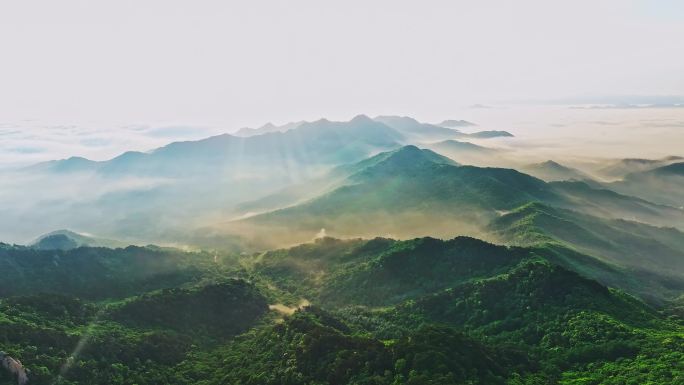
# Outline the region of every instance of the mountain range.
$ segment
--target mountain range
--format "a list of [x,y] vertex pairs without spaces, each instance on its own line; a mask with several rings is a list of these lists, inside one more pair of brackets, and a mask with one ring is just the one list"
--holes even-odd
[[[106,162],[75,158],[39,164],[7,177],[1,207],[0,233],[45,232],[25,245],[0,243],[0,357],[18,370],[0,369],[0,384],[17,384],[16,373],[25,373],[30,384],[255,384],[290,385],[499,384],[504,385],[675,384],[684,382],[684,211],[679,202],[683,163],[672,157],[646,162],[594,160],[594,167],[581,167],[582,162],[516,160],[515,149],[482,140],[503,133],[457,131],[467,123],[426,124],[407,117],[383,116],[372,119],[361,115],[347,122],[315,121],[247,130],[191,142],[176,142],[149,152],[128,152]],[[624,168],[605,169],[610,163]]]
[[[134,243],[165,242],[195,243],[195,234],[187,228],[197,229],[208,223],[249,213],[278,207],[271,204],[248,209],[252,202],[271,199],[275,202],[296,202],[302,199],[301,189],[289,199],[276,198],[280,192],[297,190],[297,186],[310,185],[330,186],[338,167],[353,164],[378,153],[399,148],[420,138],[427,140],[470,136],[453,129],[422,123],[407,117],[380,117],[373,119],[360,115],[347,122],[334,122],[323,119],[313,122],[302,122],[258,135],[240,136],[225,134],[196,141],[177,142],[146,152],[126,152],[109,160],[95,161],[77,157],[40,163],[17,171],[19,177],[12,175],[6,178],[16,180],[16,201],[23,201],[22,207],[32,207],[28,210],[12,205],[0,208],[8,220],[0,225],[0,230],[14,238],[29,239],[37,233],[47,233],[57,228],[67,228],[96,233]],[[42,188],[46,183],[58,187],[47,191]],[[38,228],[30,228],[27,223],[38,223]]]

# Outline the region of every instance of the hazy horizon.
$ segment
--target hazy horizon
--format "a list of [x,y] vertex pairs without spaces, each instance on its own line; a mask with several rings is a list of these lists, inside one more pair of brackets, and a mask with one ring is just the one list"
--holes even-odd
[[[461,119],[473,122],[476,126],[461,128],[463,132],[486,130],[507,130],[516,136],[515,141],[508,140],[501,144],[522,151],[534,151],[540,159],[547,157],[559,160],[569,158],[609,158],[632,157],[655,158],[672,155],[684,155],[678,144],[684,140],[684,107],[623,108],[611,107],[600,108],[587,105],[530,105],[520,104],[472,107],[456,110],[453,115],[446,115],[428,120],[411,115],[422,122],[435,123],[445,119]],[[235,133],[240,127],[181,125],[170,122],[154,124],[117,124],[98,122],[82,123],[30,121],[0,124],[0,169],[23,167],[45,161],[63,159],[75,156],[101,161],[110,159],[127,151],[149,151],[177,141],[197,140],[216,135]],[[375,115],[360,111],[358,113],[337,118],[325,116],[298,119],[312,121],[323,119],[346,121],[358,114]],[[256,128],[268,123],[279,125],[290,122],[273,121],[265,117],[263,122],[251,127]]]
[[[181,1],[114,2],[96,5],[86,1],[71,0],[58,2],[4,3],[0,6],[0,40],[5,58],[0,62],[0,169],[77,155],[103,161],[128,150],[145,151],[179,140],[192,140],[265,124],[318,119],[347,120],[356,115],[406,115],[428,123],[450,118],[472,120],[485,129],[501,129],[532,138],[543,138],[547,129],[572,138],[578,125],[583,131],[596,113],[558,109],[553,117],[542,116],[535,124],[524,123],[535,115],[546,115],[552,106],[650,104],[680,104],[684,102],[684,56],[675,37],[684,35],[684,5],[676,1],[616,1],[551,4],[543,1],[499,2],[431,2],[430,6],[409,1],[345,2],[321,3],[312,1],[228,3],[213,1],[194,2],[192,7]],[[632,128],[649,119],[668,119],[674,127],[684,121],[684,108],[635,111],[620,110]],[[672,153],[673,147],[640,149],[639,157]],[[623,156],[621,151],[611,151],[605,156]],[[678,138],[677,133],[667,132],[665,138]],[[622,121],[612,117],[611,124]]]

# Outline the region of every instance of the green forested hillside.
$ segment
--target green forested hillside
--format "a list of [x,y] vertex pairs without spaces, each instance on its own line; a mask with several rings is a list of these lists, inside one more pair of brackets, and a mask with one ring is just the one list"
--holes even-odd
[[524,356],[492,348],[450,327],[433,325],[421,327],[396,340],[384,341],[368,336],[355,334],[343,323],[325,312],[314,308],[297,313],[284,323],[256,331],[241,337],[235,344],[212,353],[216,371],[208,376],[204,373],[195,373],[194,381],[203,380],[210,384],[394,384],[505,384],[505,378],[515,369],[525,370],[529,365]]
[[[32,384],[354,384],[623,384],[635,378],[642,383],[677,383],[682,380],[684,323],[664,307],[653,307],[624,292],[610,288],[561,266],[561,258],[547,254],[537,246],[531,248],[498,246],[472,238],[460,237],[447,241],[431,238],[397,241],[388,238],[339,240],[326,238],[291,248],[206,262],[200,254],[154,250],[82,248],[60,253],[62,259],[85,255],[110,269],[98,277],[126,283],[119,297],[86,294],[91,286],[73,286],[72,293],[39,294],[53,283],[37,283],[32,295],[9,291],[0,301],[0,347],[28,367]],[[142,271],[121,270],[122,260],[141,268],[146,260],[157,252],[174,263],[167,273],[183,272],[183,287],[171,288],[171,280],[152,288]],[[5,246],[17,260],[21,254],[34,258],[32,265],[22,264],[24,277],[46,270],[46,277],[61,277],[55,265],[36,251]],[[314,305],[294,311],[306,299]],[[581,266],[604,266],[597,259]],[[30,287],[30,280],[16,280],[24,287]],[[12,383],[5,371],[0,381]],[[193,275],[184,275],[195,261]]]
[[[511,169],[458,166],[429,150],[421,150],[414,146],[405,146],[388,154],[371,158],[372,162],[361,163],[354,166],[355,173],[348,177],[344,185],[304,203],[227,224],[233,232],[255,239],[258,244],[273,246],[307,241],[322,228],[337,237],[358,237],[387,236],[403,238],[426,236],[450,237],[456,234],[476,235],[498,210],[508,210],[530,201],[543,200],[555,201],[561,198],[543,181]],[[262,235],[268,231],[268,238]]]
[[[618,287],[636,292],[643,296],[652,297],[663,296],[673,298],[680,294],[684,288],[684,233],[674,228],[657,227],[638,222],[615,219],[604,219],[567,210],[555,208],[539,203],[533,203],[519,207],[493,221],[489,228],[497,239],[519,245],[540,247],[538,252],[547,256],[555,255],[554,260],[563,259],[568,266],[580,270],[587,275]],[[609,265],[600,265],[590,258],[582,257],[581,253],[593,256]]]
[[207,252],[188,253],[173,249],[165,249],[154,247],[138,247],[132,246],[122,249],[117,249],[82,247],[69,250],[41,250],[28,247],[4,245],[0,250],[0,296],[21,295],[45,292],[56,292],[91,299],[118,298],[161,288],[178,286],[199,279],[206,271],[218,269],[223,265],[214,262],[214,255]]
[[[262,244],[304,244],[267,251],[234,253],[192,252],[150,246],[113,249],[47,241],[42,248],[0,244],[0,349],[27,368],[30,384],[154,384],[423,385],[498,384],[521,385],[684,384],[684,315],[681,304],[684,297],[684,235],[675,227],[655,226],[645,219],[677,222],[678,210],[577,182],[548,183],[514,170],[461,166],[433,152],[408,146],[336,170],[343,185],[304,203],[232,223],[237,228],[250,225]],[[0,370],[0,385],[15,383],[8,370]],[[327,233],[374,236],[331,238]],[[460,235],[470,231],[490,241]]]
[[132,328],[147,330],[165,330],[206,339],[212,343],[221,343],[224,339],[245,331],[268,311],[267,301],[252,285],[240,280],[231,280],[220,284],[214,284],[192,289],[167,289],[139,296],[109,307],[107,317]]
[[557,182],[549,183],[512,169],[485,167],[461,166],[429,150],[424,150],[408,145],[393,151],[382,153],[360,162],[336,169],[338,180],[329,191],[303,201],[288,199],[290,206],[231,222],[225,225],[229,232],[251,239],[257,247],[270,248],[307,241],[322,229],[336,237],[362,237],[385,236],[396,238],[410,238],[420,236],[449,238],[459,234],[485,238],[489,223],[500,215],[526,204],[538,202],[603,219],[625,219],[661,226],[684,228],[684,211],[676,207],[656,204],[582,182]]

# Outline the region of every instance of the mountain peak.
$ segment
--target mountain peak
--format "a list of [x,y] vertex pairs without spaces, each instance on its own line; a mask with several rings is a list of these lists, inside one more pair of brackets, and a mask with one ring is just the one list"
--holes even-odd
[[552,160],[549,160],[539,163],[539,166],[547,167],[552,168],[566,170],[570,169],[568,167],[564,166],[557,162]]
[[468,135],[470,137],[484,139],[502,137],[514,137],[514,135],[507,131],[499,130],[487,130],[485,131],[481,131],[473,133]]
[[447,119],[436,125],[451,128],[459,127],[463,127],[476,126],[476,124],[465,120],[461,120]]
[[26,168],[27,170],[36,171],[67,172],[91,171],[98,166],[98,162],[79,156],[73,156],[66,159],[48,161],[35,164]]
[[366,115],[362,114],[360,114],[351,119],[350,122],[355,123],[365,123],[374,122],[373,120]]
[[447,165],[458,166],[457,163],[448,158],[426,149],[421,149],[413,145],[406,145],[395,150],[379,154],[374,157],[362,162],[363,163],[369,165],[360,172],[364,174],[370,173],[375,174],[379,173],[386,174],[392,174],[415,170],[421,170],[430,165]]
[[92,235],[84,233],[80,233],[66,229],[60,229],[39,236],[30,246],[34,248],[43,250],[50,249],[68,250],[83,246],[119,247],[124,247],[128,245],[119,241],[96,237]]
[[421,149],[414,145],[405,145],[398,149],[393,151],[395,154],[404,153],[412,153],[417,154],[423,151]]
[[271,122],[267,122],[267,123],[258,128],[257,130],[262,130],[262,131],[266,130],[270,130],[277,129],[277,126]]

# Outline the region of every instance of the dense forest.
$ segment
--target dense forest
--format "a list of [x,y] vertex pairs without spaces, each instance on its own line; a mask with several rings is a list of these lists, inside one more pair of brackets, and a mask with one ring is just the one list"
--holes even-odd
[[[386,238],[342,240],[327,237],[291,248],[253,254],[229,255],[144,247],[111,249],[83,247],[67,250],[37,250],[30,247],[3,245],[0,253],[4,286],[0,303],[0,346],[6,355],[20,361],[28,372],[29,384],[530,384],[675,384],[684,382],[684,322],[676,300],[651,301],[601,283],[567,267],[557,255],[539,247],[504,247],[467,237],[445,240],[427,238],[399,241]],[[0,384],[17,383],[9,370],[0,371]],[[601,262],[582,265],[602,273]]]

